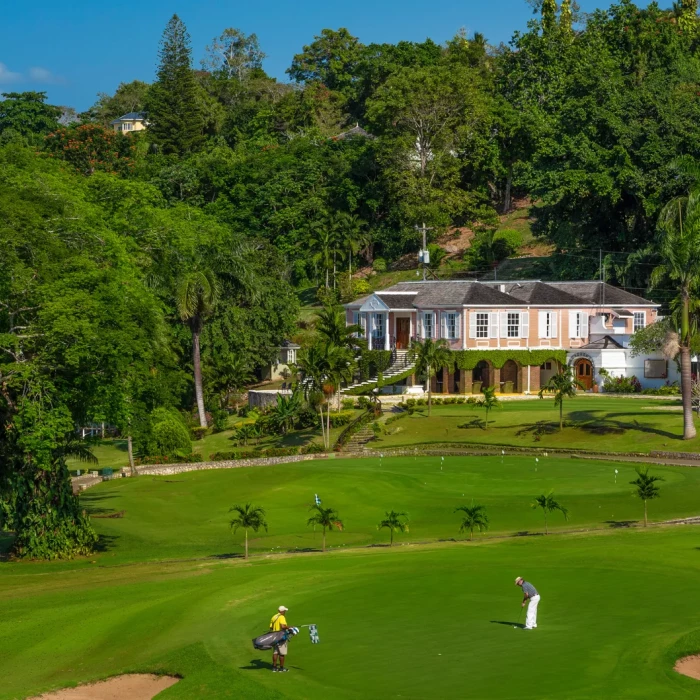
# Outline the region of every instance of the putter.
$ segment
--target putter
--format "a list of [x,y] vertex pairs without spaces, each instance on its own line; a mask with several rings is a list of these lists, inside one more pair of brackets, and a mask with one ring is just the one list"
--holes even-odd
[[523,609],[523,607],[521,606],[519,614],[517,623],[512,627],[515,629],[517,629],[519,627]]

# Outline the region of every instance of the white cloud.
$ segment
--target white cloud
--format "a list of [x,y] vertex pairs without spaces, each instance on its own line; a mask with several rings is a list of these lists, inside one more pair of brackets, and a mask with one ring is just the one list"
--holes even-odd
[[10,71],[4,63],[0,63],[0,84],[7,84],[19,82],[22,78],[22,74]]
[[54,75],[50,70],[38,66],[29,68],[29,77],[31,81],[44,84],[54,84],[63,82],[63,79],[59,76]]

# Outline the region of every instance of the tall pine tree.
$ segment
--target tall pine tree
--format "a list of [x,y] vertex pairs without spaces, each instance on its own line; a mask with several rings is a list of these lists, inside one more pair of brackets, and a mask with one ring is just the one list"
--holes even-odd
[[156,81],[149,92],[147,106],[150,136],[165,154],[181,154],[191,152],[201,146],[204,140],[204,121],[198,97],[199,86],[196,82],[191,66],[190,37],[183,22],[177,15],[173,15],[164,32],[159,53],[160,62]]

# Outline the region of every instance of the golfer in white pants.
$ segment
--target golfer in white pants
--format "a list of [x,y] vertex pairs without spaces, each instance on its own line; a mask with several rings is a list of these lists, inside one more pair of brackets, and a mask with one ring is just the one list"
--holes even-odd
[[525,629],[530,630],[537,627],[537,611],[540,600],[540,596],[534,586],[530,583],[526,581],[521,577],[517,577],[514,583],[522,588],[524,597],[522,603],[522,607],[528,604],[526,619]]

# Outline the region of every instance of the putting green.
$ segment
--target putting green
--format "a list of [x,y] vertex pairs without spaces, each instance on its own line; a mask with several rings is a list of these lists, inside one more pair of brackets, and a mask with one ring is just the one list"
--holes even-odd
[[[82,496],[87,509],[101,516],[125,510],[121,519],[95,519],[105,551],[74,562],[0,564],[0,700],[20,698],[53,688],[130,672],[160,672],[183,675],[183,680],[158,696],[164,700],[202,698],[420,698],[469,697],[490,700],[510,698],[625,699],[698,697],[700,684],[673,672],[675,658],[700,651],[700,610],[696,604],[700,567],[700,528],[694,525],[630,530],[613,529],[605,520],[638,520],[643,510],[628,483],[635,473],[628,465],[548,458],[489,458],[409,458],[318,461],[274,467],[196,472],[168,477],[148,477],[104,483]],[[528,507],[533,496],[551,488],[572,513],[571,523],[553,519],[557,527],[598,527],[594,532],[437,543],[437,539],[458,536],[454,506],[474,499],[487,506],[495,534],[542,530],[542,516]],[[322,644],[311,646],[306,633],[290,642],[289,674],[270,674],[270,653],[253,651],[250,639],[263,632],[278,604],[289,606],[289,624],[318,623]],[[664,477],[661,498],[650,505],[653,519],[697,514],[700,469],[652,467]],[[248,501],[265,506],[271,530],[253,542],[260,555],[247,562],[229,555],[242,551],[227,529],[229,505]],[[328,553],[281,554],[278,549],[318,548],[321,536],[304,525],[314,492],[339,511],[347,530],[328,536],[337,549]],[[375,526],[386,508],[409,511],[412,530],[399,541],[428,541],[389,549],[342,547],[388,540]],[[538,630],[512,629],[520,610],[515,575],[528,577],[542,593]]]
[[[97,559],[108,557],[114,562],[242,554],[243,532],[232,535],[228,527],[230,505],[249,502],[265,507],[270,531],[251,534],[250,551],[283,551],[321,548],[321,532],[307,527],[308,510],[317,492],[325,505],[336,508],[345,524],[344,531],[328,533],[328,544],[334,548],[388,542],[388,531],[377,532],[376,526],[387,510],[406,511],[410,518],[410,533],[396,536],[397,543],[466,537],[458,533],[459,517],[454,512],[455,507],[473,502],[485,504],[492,525],[488,535],[544,532],[543,514],[529,507],[534,497],[553,489],[557,499],[571,511],[569,523],[558,512],[549,516],[549,530],[606,527],[643,518],[643,507],[629,483],[636,476],[633,465],[561,458],[521,456],[491,457],[427,457],[382,459],[374,458],[293,463],[269,467],[193,472],[166,477],[144,477],[107,482],[85,493],[81,499],[90,513],[102,516],[125,511],[123,519],[99,518],[93,521],[102,537],[107,551]],[[652,467],[652,472],[663,476],[661,497],[649,504],[650,519],[661,520],[699,514],[700,469]]]

